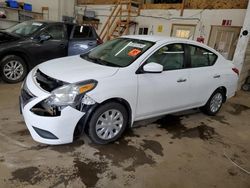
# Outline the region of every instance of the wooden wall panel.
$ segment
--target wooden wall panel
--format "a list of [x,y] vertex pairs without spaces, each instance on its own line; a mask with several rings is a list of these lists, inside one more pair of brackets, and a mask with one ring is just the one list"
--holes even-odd
[[185,8],[196,9],[245,9],[247,8],[248,0],[186,0],[185,7]]
[[80,5],[92,4],[94,5],[97,4],[95,5],[110,4],[115,4],[117,0],[77,0],[77,4]]
[[[185,0],[185,9],[245,9],[247,8],[248,0]],[[144,4],[143,7],[145,9],[179,9],[181,8],[181,4]],[[104,4],[115,4],[117,0],[78,0],[78,5],[95,4],[101,5]],[[144,1],[139,0],[138,1],[142,2]]]
[[144,4],[142,7],[142,9],[181,9],[181,5],[183,4]]

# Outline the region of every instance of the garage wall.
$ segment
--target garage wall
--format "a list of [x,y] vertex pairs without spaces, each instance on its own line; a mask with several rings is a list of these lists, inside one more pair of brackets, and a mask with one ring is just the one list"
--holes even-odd
[[60,0],[61,2],[61,16],[64,15],[64,16],[68,16],[73,17],[74,15],[75,0]]
[[40,12],[42,7],[49,7],[49,20],[51,20],[60,21],[63,14],[64,15],[69,16],[73,16],[74,8],[74,0],[24,0],[25,2],[30,3],[33,5],[33,11]]
[[[142,9],[140,16],[132,18],[139,24],[135,30],[135,34],[138,34],[139,27],[148,27],[150,32],[156,35],[170,36],[171,32],[172,24],[192,24],[196,25],[196,29],[194,37],[195,40],[201,33],[205,38],[205,43],[209,42],[208,41],[211,28],[211,25],[221,25],[223,19],[232,20],[232,26],[242,26],[246,12],[246,9],[204,9],[206,10],[198,9],[197,10],[191,9],[185,9],[184,12],[183,17],[180,17],[180,10],[164,10],[160,9],[156,11],[155,9]],[[100,20],[100,24],[98,28],[99,33],[100,31],[111,12],[114,5],[88,5],[84,6],[78,6],[78,13],[83,14],[84,10],[90,10],[95,11],[96,15]],[[162,32],[158,32],[158,27],[162,25],[163,27]],[[130,34],[134,34],[134,30],[135,29],[131,27]]]
[[239,82],[239,87],[240,87],[244,84],[247,77],[250,76],[250,43],[249,41],[245,56],[245,59],[242,69]]
[[[56,21],[61,20],[62,15],[71,16],[73,16],[74,10],[74,0],[23,0],[24,2],[32,4],[33,10],[33,11],[38,12],[42,12],[42,7],[49,7],[49,20],[53,20]],[[4,0],[0,0],[0,2],[4,2]]]
[[[245,16],[246,10],[238,9],[226,9],[200,10],[189,10],[184,11],[183,17],[180,17],[180,10],[157,10],[157,14],[155,14],[154,10],[142,10],[140,17],[136,18],[136,20],[139,24],[139,27],[146,26],[152,29],[153,34],[169,36],[171,35],[172,24],[192,24],[196,25],[196,29],[194,39],[201,35],[205,36],[205,43],[209,42],[208,41],[211,28],[211,25],[221,25],[223,19],[232,20],[232,26],[242,26]],[[158,26],[160,25],[164,26],[162,32],[158,32]]]
[[58,4],[59,0],[52,0],[54,1],[48,0],[25,0],[26,3],[28,3],[32,4],[33,10],[33,11],[38,12],[42,12],[42,7],[49,7],[49,19],[52,20],[58,20],[59,13]]
[[[232,0],[185,0],[184,4],[186,9],[245,9],[247,8],[248,0],[242,0],[238,1]],[[143,8],[154,9],[179,9],[181,4],[182,3],[162,3],[154,3],[154,0],[132,0],[139,2],[143,4]],[[118,1],[116,0],[77,0],[77,4],[80,5],[92,4],[99,5],[110,4],[114,4]]]

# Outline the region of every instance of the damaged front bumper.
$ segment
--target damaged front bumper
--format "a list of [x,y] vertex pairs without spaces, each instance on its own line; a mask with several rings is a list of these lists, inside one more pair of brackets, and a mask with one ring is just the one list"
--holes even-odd
[[36,141],[41,143],[53,145],[64,144],[73,142],[74,138],[74,133],[77,125],[85,116],[86,112],[81,111],[74,108],[70,106],[66,106],[59,111],[55,109],[50,110],[43,108],[43,104],[46,99],[50,96],[50,93],[45,91],[38,86],[35,82],[30,73],[26,80],[26,82],[22,88],[20,99],[20,107],[21,113],[32,137]]

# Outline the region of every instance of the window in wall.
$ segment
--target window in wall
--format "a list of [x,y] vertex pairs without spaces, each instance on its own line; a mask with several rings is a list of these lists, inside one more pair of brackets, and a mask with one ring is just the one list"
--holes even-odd
[[140,27],[139,29],[139,33],[137,34],[142,35],[147,35],[148,33],[148,28],[146,27]]
[[212,65],[216,62],[217,58],[217,55],[205,49],[195,46],[188,45],[189,50],[190,54],[191,62],[191,66],[195,68],[196,67],[203,67]]
[[157,63],[161,64],[163,66],[164,70],[173,70],[180,69],[184,68],[184,54],[183,45],[181,44],[172,44],[163,47],[160,49],[147,59],[146,63],[154,62]]
[[187,38],[185,39],[189,38],[190,34],[190,30],[185,30],[177,29],[176,32],[176,36],[174,37],[183,38]]
[[174,24],[173,23],[172,28],[171,36],[179,38],[192,39],[194,38],[195,31],[196,25],[192,25],[178,24]]

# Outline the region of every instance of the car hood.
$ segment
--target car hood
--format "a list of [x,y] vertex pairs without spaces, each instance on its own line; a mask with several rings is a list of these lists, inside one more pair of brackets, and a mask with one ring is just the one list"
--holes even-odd
[[39,65],[38,64],[38,69],[43,73],[51,77],[65,82],[72,83],[78,82],[90,79],[97,79],[102,78],[109,77],[113,75],[117,72],[119,68],[115,67],[111,67],[97,64],[87,61],[83,59],[78,55],[77,56],[73,56],[56,59],[48,61]]
[[19,40],[20,38],[16,36],[10,34],[2,31],[0,31],[0,44],[7,43],[8,43]]

